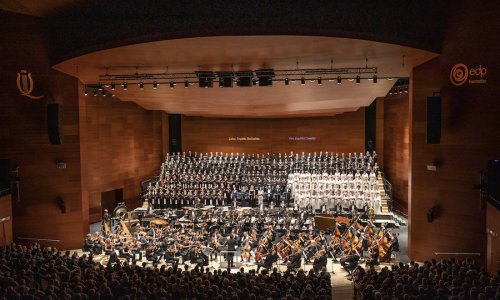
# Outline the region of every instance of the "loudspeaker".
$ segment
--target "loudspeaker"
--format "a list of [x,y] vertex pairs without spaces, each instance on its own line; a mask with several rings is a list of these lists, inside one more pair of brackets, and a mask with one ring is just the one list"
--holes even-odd
[[181,122],[181,115],[179,114],[170,114],[168,115],[169,123],[169,151],[170,153],[174,153],[181,152],[182,151]]
[[376,101],[373,101],[369,106],[365,108],[365,151],[369,151],[371,152],[376,150]]
[[431,97],[427,97],[427,125],[426,144],[439,144],[441,136],[441,96],[433,96]]
[[60,209],[62,214],[65,214],[66,212],[66,207],[64,199],[60,198],[58,200],[58,205]]
[[8,194],[10,192],[11,184],[10,162],[10,160],[6,159],[0,159],[0,195]]
[[426,216],[427,216],[427,221],[428,223],[432,223],[434,220],[434,209],[432,208],[430,209],[429,209]]
[[62,108],[59,104],[51,103],[47,105],[47,123],[48,135],[50,143],[54,145],[59,145],[63,143],[62,122],[61,120],[62,116]]

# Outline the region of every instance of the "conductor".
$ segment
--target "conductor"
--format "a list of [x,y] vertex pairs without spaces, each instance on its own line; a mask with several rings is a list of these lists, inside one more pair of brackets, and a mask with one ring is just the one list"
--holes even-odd
[[227,246],[228,250],[227,257],[228,265],[228,269],[232,268],[234,265],[234,261],[233,263],[234,257],[234,252],[236,248],[236,243],[237,243],[232,233],[231,233],[227,241]]

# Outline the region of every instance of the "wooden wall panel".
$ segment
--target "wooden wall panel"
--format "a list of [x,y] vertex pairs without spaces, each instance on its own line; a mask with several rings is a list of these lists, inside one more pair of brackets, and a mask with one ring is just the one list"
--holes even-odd
[[409,157],[409,121],[408,117],[409,111],[409,105],[408,94],[399,94],[397,95],[388,95],[384,101],[384,155],[384,171],[389,181],[391,182],[393,190],[394,205],[397,210],[407,213],[408,207],[408,187]]
[[4,246],[9,245],[13,242],[13,231],[12,226],[13,220],[11,195],[9,193],[8,195],[0,196],[0,219],[9,218],[9,220],[4,221],[0,221],[0,246]]
[[[498,158],[500,151],[500,105],[497,98],[500,93],[500,65],[498,57],[500,50],[500,40],[492,38],[498,31],[498,16],[500,8],[494,1],[490,1],[481,6],[465,1],[459,1],[450,11],[450,22],[441,56],[414,69],[412,76],[412,86],[410,90],[410,112],[411,135],[409,212],[410,216],[409,238],[410,258],[420,261],[434,257],[434,252],[477,252],[481,254],[480,259],[484,260],[486,251],[486,206],[480,203],[479,194],[473,187],[479,180],[479,171],[485,170],[489,159]],[[437,145],[427,145],[425,141],[426,123],[426,98],[437,92],[442,96],[442,132],[441,143]],[[470,68],[481,66],[487,68],[486,82],[481,84],[466,82],[458,87],[450,84],[450,70],[458,63],[466,64]],[[426,211],[432,207],[437,207],[434,223],[426,223]],[[436,172],[426,171],[426,165],[431,162],[438,162],[439,166]],[[469,16],[481,16],[480,22]]]
[[[2,60],[0,79],[0,157],[10,159],[12,167],[19,166],[20,194],[13,194],[13,234],[16,241],[18,237],[28,237],[61,240],[57,243],[46,243],[62,249],[80,248],[84,237],[85,220],[81,195],[81,180],[79,147],[78,86],[76,79],[51,69],[47,59],[47,51],[42,30],[43,26],[39,19],[15,14],[1,13],[4,26],[0,28],[0,53]],[[62,105],[62,127],[64,135],[64,145],[51,145],[48,140],[46,113],[47,104],[53,102]],[[33,96],[46,95],[42,99],[34,100],[21,96],[16,85],[16,76],[21,69],[29,70],[34,82]],[[57,204],[57,198],[62,198],[66,204],[67,213],[63,215]],[[66,161],[67,169],[57,169],[56,161]]]
[[486,227],[488,235],[487,247],[486,264],[488,271],[492,273],[496,273],[500,268],[500,211],[491,204],[489,202],[487,205],[487,210]]
[[[296,153],[328,151],[341,153],[360,152],[364,150],[364,109],[360,109],[356,112],[346,113],[333,117],[284,119],[223,119],[217,118],[183,117],[182,124],[183,151],[214,152],[219,151],[231,153],[283,153],[292,151]],[[258,138],[261,140],[230,140],[230,138]],[[295,139],[313,137],[315,140],[297,140]]]
[[148,111],[133,103],[121,101],[117,98],[97,96],[83,96],[83,91],[79,97],[81,110],[80,114],[82,137],[82,171],[84,175],[84,193],[88,194],[89,202],[90,222],[101,220],[101,193],[116,189],[123,188],[124,201],[129,208],[134,208],[139,205],[140,183],[156,174],[163,156],[164,133],[166,130],[165,113],[157,111]]

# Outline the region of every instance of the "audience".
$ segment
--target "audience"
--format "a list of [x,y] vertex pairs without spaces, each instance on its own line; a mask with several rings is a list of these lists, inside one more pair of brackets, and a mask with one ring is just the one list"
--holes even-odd
[[408,264],[399,263],[390,267],[384,267],[380,272],[376,272],[373,267],[366,271],[359,266],[353,274],[354,279],[355,293],[358,299],[433,299],[437,300],[446,299],[500,299],[500,284],[498,276],[493,276],[483,270],[475,260],[458,260],[452,259],[439,262],[435,260],[427,261],[422,264],[412,262]]
[[301,270],[294,274],[287,272],[281,273],[275,268],[270,272],[263,270],[260,274],[253,271],[245,272],[243,268],[237,273],[230,273],[220,270],[212,271],[197,267],[191,270],[185,270],[162,267],[154,268],[119,262],[105,266],[93,261],[92,256],[79,256],[68,251],[62,253],[54,249],[35,245],[31,247],[14,245],[0,249],[0,299],[199,299],[332,299],[330,276],[324,269],[316,275],[311,271],[307,273]]

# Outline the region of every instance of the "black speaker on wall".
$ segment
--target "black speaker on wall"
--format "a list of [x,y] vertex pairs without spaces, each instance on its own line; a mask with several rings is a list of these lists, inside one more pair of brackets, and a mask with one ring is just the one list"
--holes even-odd
[[170,114],[168,115],[169,135],[169,152],[171,153],[175,153],[180,152],[182,151],[182,147],[181,124],[181,115],[179,114]]
[[11,193],[10,192],[11,184],[10,159],[0,159],[0,196]]
[[54,145],[59,145],[63,143],[62,122],[62,107],[58,104],[54,103],[50,103],[47,107],[47,123],[48,135],[50,143]]
[[439,144],[441,137],[441,96],[433,96],[431,97],[427,97],[427,123],[426,144]]
[[435,215],[434,208],[432,208],[428,210],[426,216],[427,217],[427,221],[428,223],[432,223],[434,220]]
[[373,101],[369,106],[365,108],[365,151],[369,151],[371,152],[376,150],[376,101]]

